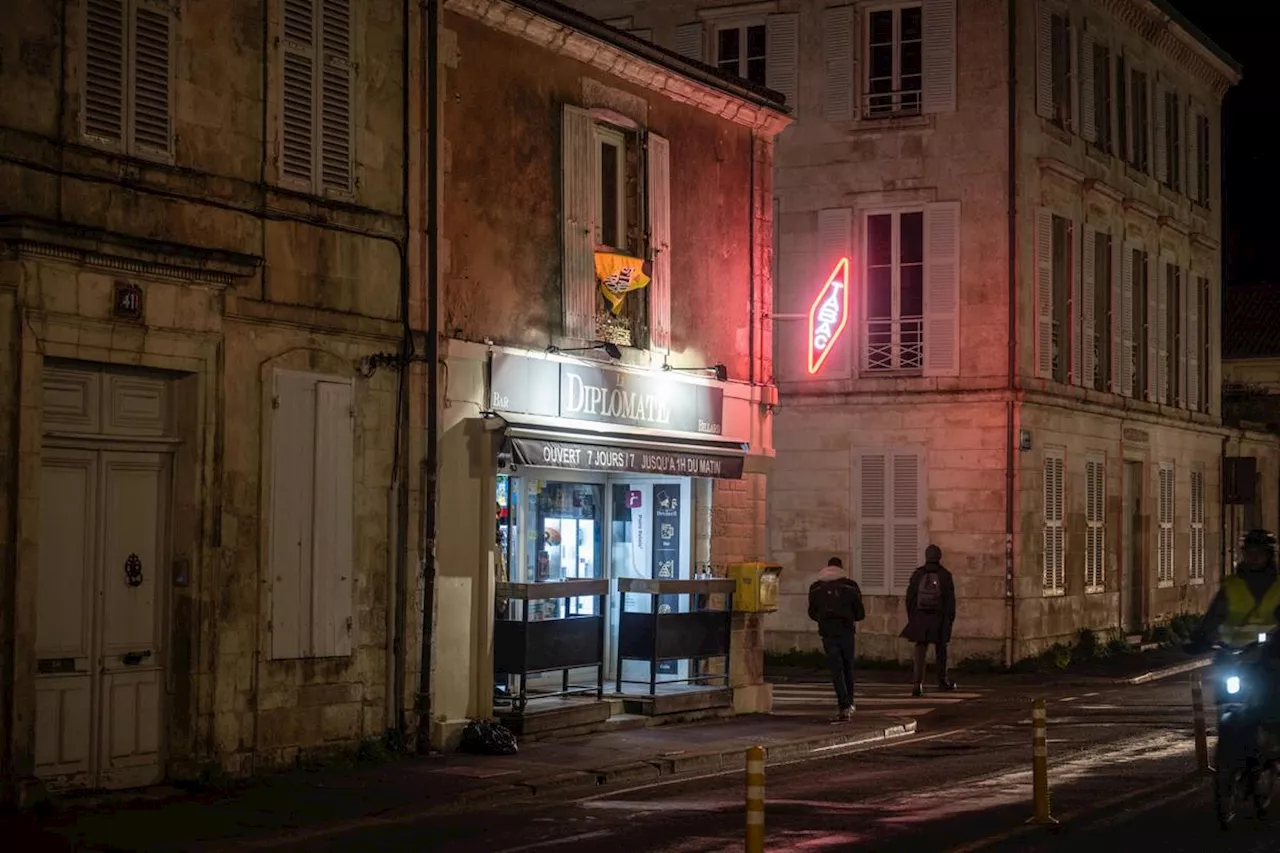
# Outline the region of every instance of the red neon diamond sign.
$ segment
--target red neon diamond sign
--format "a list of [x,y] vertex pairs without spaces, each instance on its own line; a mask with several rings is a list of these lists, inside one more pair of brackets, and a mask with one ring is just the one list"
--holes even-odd
[[811,306],[808,324],[808,374],[816,374],[824,364],[830,352],[841,336],[848,322],[849,311],[848,274],[849,260],[844,256],[836,265]]

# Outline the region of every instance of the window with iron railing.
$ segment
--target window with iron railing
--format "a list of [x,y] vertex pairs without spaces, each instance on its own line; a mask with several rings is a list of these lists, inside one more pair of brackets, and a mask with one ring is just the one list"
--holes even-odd
[[883,118],[906,115],[917,115],[921,112],[923,75],[923,8],[919,3],[869,11],[866,18],[866,40],[867,72],[863,114],[867,118]]
[[913,211],[872,214],[866,217],[866,342],[865,365],[867,371],[919,371],[923,365],[924,331],[924,212]]

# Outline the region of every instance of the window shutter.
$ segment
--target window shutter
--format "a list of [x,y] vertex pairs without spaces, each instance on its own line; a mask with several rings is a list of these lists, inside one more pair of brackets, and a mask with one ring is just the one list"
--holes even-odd
[[1169,119],[1165,97],[1166,88],[1158,74],[1151,86],[1154,95],[1153,113],[1154,117],[1154,144],[1155,176],[1158,181],[1162,183],[1169,181],[1169,169],[1166,131]]
[[1161,273],[1157,268],[1153,276],[1151,267],[1153,263],[1152,255],[1145,255],[1147,265],[1146,278],[1147,283],[1146,296],[1147,377],[1147,387],[1142,390],[1148,401],[1159,401],[1158,365],[1160,341],[1159,330],[1160,319],[1158,316]]
[[956,108],[956,0],[924,0],[922,12],[923,20],[922,45],[922,83],[921,108],[923,113],[955,112]]
[[1120,393],[1125,396],[1134,397],[1134,348],[1135,344],[1134,315],[1134,298],[1133,285],[1134,281],[1133,258],[1134,247],[1130,244],[1126,244],[1121,254],[1120,301],[1120,369],[1118,373],[1120,385]]
[[1068,375],[1068,381],[1073,384],[1083,385],[1083,338],[1082,331],[1083,310],[1082,283],[1080,266],[1075,260],[1075,243],[1078,226],[1072,221],[1069,225],[1069,239],[1068,256],[1071,260],[1070,265],[1071,288],[1068,314],[1069,320],[1070,361]]
[[[818,286],[824,282],[841,258],[851,258],[852,226],[852,210],[848,208],[833,208],[818,211],[820,266],[814,278]],[[851,325],[846,327],[843,338],[835,344],[836,350],[830,355],[825,363],[822,377],[827,378],[844,378],[851,375],[855,359],[850,356],[855,348],[852,342],[858,339]],[[853,274],[851,269],[845,285],[851,286]],[[803,308],[807,315],[810,305],[806,303]],[[852,290],[849,307],[853,310]],[[810,294],[804,298],[812,299],[814,295]],[[804,346],[811,345],[807,339]]]
[[1057,453],[1049,453],[1044,456],[1043,471],[1043,530],[1042,579],[1043,587],[1048,591],[1062,591],[1065,579],[1065,538],[1063,524],[1064,502],[1063,457]]
[[887,592],[888,564],[887,472],[885,455],[877,453],[863,453],[858,457],[859,519],[859,565],[863,592],[883,594]]
[[915,569],[922,563],[921,524],[924,513],[921,507],[924,489],[921,480],[921,457],[914,453],[894,453],[892,457],[892,483],[893,533],[892,537],[893,569],[891,594],[903,594]]
[[1052,215],[1048,209],[1038,208],[1035,212],[1036,310],[1037,314],[1036,355],[1036,374],[1042,378],[1051,379],[1053,374],[1052,354],[1053,350],[1052,333],[1053,311],[1052,228]]
[[1155,370],[1150,372],[1155,378],[1155,389],[1151,399],[1159,403],[1166,404],[1170,402],[1171,391],[1169,384],[1171,378],[1168,374],[1168,330],[1167,316],[1168,294],[1170,283],[1167,264],[1163,258],[1158,263],[1157,283],[1154,289],[1155,325]]
[[1109,328],[1104,332],[1111,336],[1111,350],[1110,354],[1111,364],[1109,390],[1113,393],[1122,393],[1121,365],[1123,348],[1123,307],[1122,266],[1124,255],[1123,248],[1113,237],[1110,242],[1111,281],[1110,302],[1106,315],[1109,319]]
[[299,658],[310,651],[310,572],[312,560],[312,509],[315,491],[314,475],[315,405],[314,385],[305,375],[289,372],[276,372],[273,382],[274,403],[271,412],[271,463],[269,539],[271,616],[271,657],[275,659]]
[[766,19],[766,79],[768,87],[784,95],[793,115],[798,114],[797,104],[798,54],[798,13],[784,13],[769,15]]
[[1095,269],[1096,234],[1092,228],[1085,226],[1082,230],[1080,275],[1076,279],[1081,282],[1080,290],[1082,294],[1081,353],[1081,385],[1090,388],[1094,387],[1096,365],[1095,360],[1097,350],[1095,340],[1096,327],[1094,298],[1095,294]]
[[140,149],[168,155],[171,150],[171,56],[174,19],[172,9],[166,2],[146,4],[140,2],[135,10],[131,83],[131,114],[133,141]]
[[670,203],[670,147],[667,139],[651,132],[647,136],[647,159],[648,181],[647,208],[649,219],[649,249],[652,262],[652,278],[649,285],[651,341],[651,349],[667,353],[671,346],[671,226]]
[[87,0],[85,21],[86,59],[83,105],[83,131],[87,135],[118,144],[124,142],[125,64],[125,44],[126,24],[123,0]]
[[674,52],[688,59],[700,62],[704,62],[704,28],[702,22],[695,22],[677,26],[675,35]]
[[[1079,95],[1081,136],[1087,141],[1094,142],[1097,138],[1097,124],[1095,118],[1094,82],[1096,72],[1094,66],[1094,52],[1095,38],[1086,21],[1081,32],[1080,45],[1080,56]],[[1106,74],[1105,68],[1099,73]]]
[[311,186],[314,180],[315,134],[315,62],[316,54],[314,9],[312,0],[284,0],[282,56],[283,60],[282,135],[281,169],[282,177]]
[[1186,332],[1183,337],[1185,360],[1184,370],[1186,393],[1186,407],[1192,411],[1201,411],[1200,392],[1200,352],[1203,342],[1199,340],[1200,324],[1200,304],[1201,290],[1198,277],[1188,274],[1183,289],[1185,297],[1185,322]]
[[595,171],[594,124],[590,112],[565,104],[562,119],[562,194],[564,210],[563,267],[564,335],[570,339],[589,340],[595,337],[595,311],[596,289],[594,262]]
[[1053,35],[1051,10],[1043,0],[1037,4],[1036,14],[1036,64],[1037,68],[1036,81],[1036,114],[1043,118],[1053,119],[1052,39]]
[[351,15],[350,0],[322,0],[321,63],[322,84],[320,95],[321,137],[321,181],[324,188],[349,193],[352,189],[352,102]]
[[824,79],[823,102],[824,119],[831,122],[849,121],[853,118],[854,88],[853,12],[852,6],[838,6],[825,8],[823,20],[824,55]]
[[313,536],[312,623],[312,654],[317,657],[350,655],[352,646],[353,567],[353,460],[354,440],[352,387],[350,383],[320,381],[316,385],[315,453]]
[[1187,155],[1186,160],[1186,172],[1187,178],[1186,185],[1188,198],[1198,202],[1201,198],[1199,160],[1200,143],[1197,114],[1194,103],[1188,101],[1186,112],[1185,134]]
[[1101,591],[1105,584],[1105,465],[1101,458],[1091,458],[1086,461],[1086,504],[1085,583],[1087,591]]
[[929,204],[925,212],[924,235],[925,255],[923,307],[924,311],[924,358],[923,371],[925,376],[959,376],[960,206],[959,201]]

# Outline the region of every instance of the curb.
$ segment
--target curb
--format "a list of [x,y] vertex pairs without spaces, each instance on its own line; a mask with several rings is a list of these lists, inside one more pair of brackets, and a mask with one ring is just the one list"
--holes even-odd
[[1207,657],[1151,671],[1132,677],[1115,679],[1112,683],[1124,685],[1137,685],[1160,680],[1177,675],[1192,672],[1207,667],[1212,663],[1212,659]]
[[[569,771],[545,776],[511,780],[502,784],[507,790],[525,788],[529,796],[535,797],[601,787],[627,782],[653,782],[695,774],[708,774],[737,769],[745,764],[745,746],[726,750],[663,756],[601,767],[593,770]],[[915,733],[917,726],[915,718],[881,728],[842,734],[831,734],[765,745],[768,762],[791,759],[817,752],[826,752],[894,739]],[[477,791],[473,802],[492,798]]]

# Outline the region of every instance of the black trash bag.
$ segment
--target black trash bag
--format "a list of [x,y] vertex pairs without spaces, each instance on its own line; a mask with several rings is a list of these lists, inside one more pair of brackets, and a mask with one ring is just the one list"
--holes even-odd
[[514,734],[502,724],[492,720],[471,720],[463,730],[459,750],[468,753],[491,755],[510,755],[519,752]]

